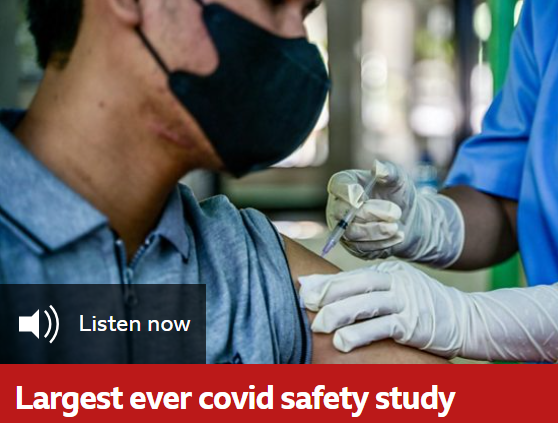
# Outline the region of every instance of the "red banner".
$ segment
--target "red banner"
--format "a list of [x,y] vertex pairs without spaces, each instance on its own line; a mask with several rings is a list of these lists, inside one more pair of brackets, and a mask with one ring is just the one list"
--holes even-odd
[[278,421],[300,421],[317,419],[321,422],[387,419],[391,422],[433,421],[441,418],[448,421],[529,421],[554,420],[555,390],[552,386],[554,366],[534,365],[380,366],[161,366],[58,365],[44,366],[22,365],[0,365],[0,422],[46,422],[55,421],[104,422],[183,422],[189,419],[215,421],[227,418],[245,422]]

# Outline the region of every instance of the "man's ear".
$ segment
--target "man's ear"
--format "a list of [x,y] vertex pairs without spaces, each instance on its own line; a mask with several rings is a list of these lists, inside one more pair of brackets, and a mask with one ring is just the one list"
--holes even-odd
[[108,5],[111,11],[114,13],[115,17],[125,24],[131,26],[136,27],[141,23],[142,19],[142,13],[141,6],[139,0],[108,0]]

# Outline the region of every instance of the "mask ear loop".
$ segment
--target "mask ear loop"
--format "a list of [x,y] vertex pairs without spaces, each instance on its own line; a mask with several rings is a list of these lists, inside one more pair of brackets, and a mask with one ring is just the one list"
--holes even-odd
[[[170,70],[162,58],[152,44],[148,39],[144,33],[141,28],[141,23],[135,27],[135,31],[144,45],[150,53],[160,67],[167,76],[172,75]],[[140,1],[136,0],[136,4],[139,6]]]
[[138,25],[135,30],[144,45],[161,68],[167,76],[170,76],[171,72],[170,70],[159,54],[151,43]]
[[[160,67],[168,77],[172,73],[160,55],[149,40],[141,29],[139,25],[135,27],[136,34],[137,33],[145,47],[146,47]],[[205,7],[205,3],[201,0],[193,0],[197,3],[203,8]],[[139,0],[136,0],[136,2],[139,6]]]

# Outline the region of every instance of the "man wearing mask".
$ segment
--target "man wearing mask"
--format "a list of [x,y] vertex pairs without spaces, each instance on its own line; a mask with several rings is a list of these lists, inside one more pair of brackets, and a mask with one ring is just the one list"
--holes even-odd
[[306,41],[303,20],[319,2],[306,0],[28,0],[29,22],[46,75],[28,112],[1,112],[0,138],[0,284],[125,284],[131,294],[135,284],[205,284],[207,288],[207,363],[277,363],[406,361],[423,362],[440,361],[424,353],[385,342],[345,357],[336,353],[327,337],[311,335],[292,280],[305,273],[338,271],[288,240],[282,240],[265,216],[253,210],[238,211],[222,196],[199,204],[187,188],[176,185],[181,178],[194,169],[225,171],[237,176],[265,168],[289,155],[306,139],[321,112],[329,87],[328,74],[316,48]]
[[312,278],[301,292],[309,308],[316,310],[323,308],[314,324],[315,331],[329,333],[339,328],[335,336],[335,346],[344,351],[386,338],[447,357],[459,356],[485,360],[531,361],[558,362],[558,284],[558,237],[557,144],[556,95],[558,91],[558,26],[554,18],[558,12],[558,1],[527,0],[513,41],[511,67],[505,87],[495,100],[485,119],[482,134],[463,144],[447,183],[448,188],[439,195],[424,195],[417,190],[411,177],[402,169],[390,163],[381,164],[374,171],[380,180],[370,198],[363,198],[364,188],[372,177],[369,171],[349,171],[334,176],[329,185],[331,195],[328,210],[328,221],[333,227],[350,207],[361,207],[357,217],[346,233],[345,245],[353,254],[368,260],[393,257],[436,267],[463,270],[479,269],[502,262],[520,250],[524,262],[530,288],[470,294],[446,287],[407,264],[399,262],[388,262],[346,275]]

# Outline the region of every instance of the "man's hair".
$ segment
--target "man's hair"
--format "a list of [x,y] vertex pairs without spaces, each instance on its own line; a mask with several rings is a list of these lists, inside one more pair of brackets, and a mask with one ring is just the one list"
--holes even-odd
[[35,40],[38,54],[38,62],[42,68],[46,68],[47,64],[52,61],[55,65],[62,68],[67,64],[77,39],[82,19],[83,9],[83,0],[27,0],[27,17],[30,30]]

